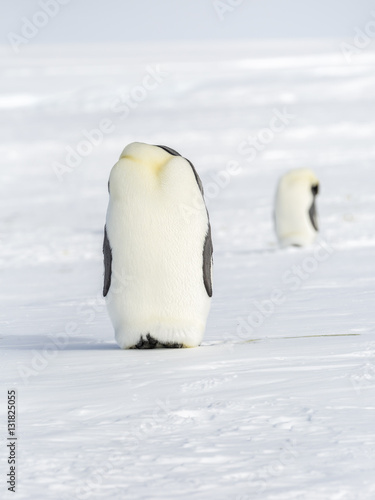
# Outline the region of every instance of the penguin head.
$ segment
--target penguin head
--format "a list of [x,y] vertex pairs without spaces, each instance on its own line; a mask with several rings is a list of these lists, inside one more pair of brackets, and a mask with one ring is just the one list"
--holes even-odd
[[171,158],[172,154],[167,150],[162,147],[138,142],[133,142],[125,147],[120,156],[120,160],[124,159],[135,163],[144,168],[148,168],[156,174],[160,171]]
[[279,182],[278,193],[285,196],[285,203],[288,199],[292,205],[297,199],[301,202],[300,203],[309,207],[315,197],[319,192],[319,181],[318,179],[312,170],[305,168],[297,168],[299,169],[294,169],[282,176]]
[[109,180],[109,193],[112,198],[120,199],[128,195],[129,189],[137,189],[136,186],[141,184],[145,187],[154,185],[159,181],[166,166],[174,156],[166,150],[161,147],[139,142],[133,142],[126,146],[122,152],[118,161],[112,169]]
[[199,178],[191,162],[172,149],[166,146],[152,145],[139,142],[133,142],[125,147],[120,156],[119,160],[112,169],[109,182],[109,190],[110,198],[114,200],[123,200],[136,197],[146,199],[156,199],[155,196],[163,197],[164,199],[172,197],[181,204],[191,199],[198,186],[203,194],[203,189]]

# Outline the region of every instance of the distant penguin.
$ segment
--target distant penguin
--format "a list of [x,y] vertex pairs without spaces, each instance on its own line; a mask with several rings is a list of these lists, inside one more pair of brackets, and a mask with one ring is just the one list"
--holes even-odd
[[171,148],[135,142],[126,147],[111,172],[108,186],[109,196],[103,247],[105,272],[103,294],[106,298],[108,312],[114,327],[116,340],[121,348],[190,347],[198,346],[202,340],[210,307],[212,292],[212,246],[210,222],[203,195],[202,183],[192,163]]
[[319,181],[316,176],[310,169],[300,168],[289,171],[279,181],[276,194],[274,216],[276,233],[281,246],[305,246],[311,244],[317,236],[318,228],[315,199],[319,191]]

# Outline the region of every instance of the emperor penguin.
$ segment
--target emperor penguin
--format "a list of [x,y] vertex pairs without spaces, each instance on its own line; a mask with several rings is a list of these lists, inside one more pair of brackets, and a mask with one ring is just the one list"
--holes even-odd
[[104,283],[103,294],[106,299],[108,312],[114,328],[117,343],[124,349],[135,348],[139,349],[161,347],[194,347],[200,345],[204,334],[212,296],[212,256],[213,250],[209,217],[205,204],[202,183],[192,163],[170,147],[134,142],[125,147],[118,161],[111,170],[108,186],[109,201],[104,232]]
[[274,214],[275,228],[278,239],[281,246],[306,246],[314,242],[318,232],[318,228],[316,208],[316,197],[319,192],[319,180],[311,169],[299,168],[290,171],[281,177],[278,184],[276,193]]

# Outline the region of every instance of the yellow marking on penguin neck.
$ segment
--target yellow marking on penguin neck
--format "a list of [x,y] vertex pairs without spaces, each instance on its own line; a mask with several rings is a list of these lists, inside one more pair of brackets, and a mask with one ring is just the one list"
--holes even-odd
[[151,171],[156,175],[160,174],[160,173],[163,168],[168,162],[171,158],[164,158],[161,160],[154,160],[151,162],[145,162],[140,159],[140,158],[127,154],[128,155],[121,156],[121,159],[125,159],[139,164],[143,166],[148,166]]

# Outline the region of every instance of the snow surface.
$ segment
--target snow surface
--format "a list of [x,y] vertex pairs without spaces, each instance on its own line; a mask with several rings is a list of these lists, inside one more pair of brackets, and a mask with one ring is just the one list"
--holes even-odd
[[[2,428],[0,450],[2,476],[1,496],[22,499],[97,499],[368,500],[375,498],[375,344],[374,338],[375,161],[375,52],[370,47],[346,61],[338,42],[273,42],[258,43],[101,46],[26,47],[16,56],[1,48],[0,71],[0,204],[1,340]],[[171,146],[193,162],[204,183],[213,232],[214,250],[214,299],[202,347],[182,350],[121,351],[117,346],[102,298],[102,234],[106,211],[108,173],[126,144],[133,140]],[[278,177],[290,168],[311,167],[322,181],[318,209],[322,236],[314,247],[279,250],[272,227],[272,202]],[[6,492],[6,390],[18,390],[17,494]],[[75,149],[84,138],[82,130],[96,129],[103,120],[110,120],[113,127],[75,169],[58,179],[52,167],[65,162],[67,145]],[[251,162],[240,146],[251,134],[262,148]],[[160,78],[152,90],[139,89],[151,68]],[[291,117],[275,132],[263,131],[276,123],[275,113],[286,113]],[[117,108],[129,94],[135,96],[127,114]]]

